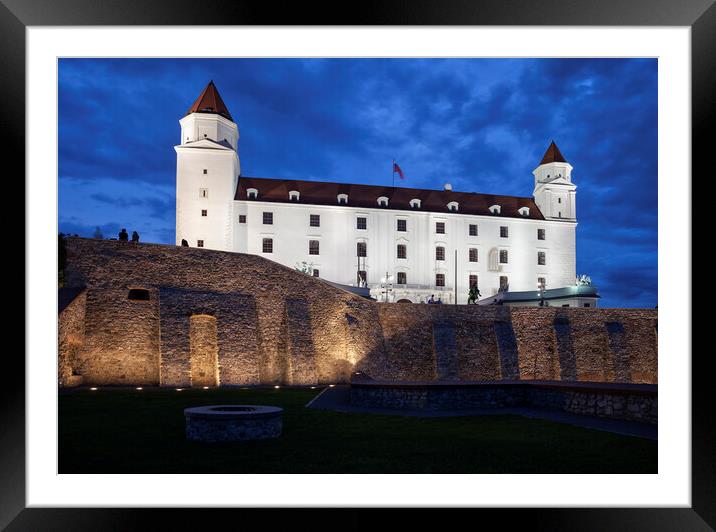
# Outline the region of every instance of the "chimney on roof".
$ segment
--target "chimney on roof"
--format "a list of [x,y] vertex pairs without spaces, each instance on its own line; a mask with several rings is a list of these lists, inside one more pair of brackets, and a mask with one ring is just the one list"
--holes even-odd
[[445,183],[444,186],[444,190],[447,191],[452,191],[452,185],[449,183]]

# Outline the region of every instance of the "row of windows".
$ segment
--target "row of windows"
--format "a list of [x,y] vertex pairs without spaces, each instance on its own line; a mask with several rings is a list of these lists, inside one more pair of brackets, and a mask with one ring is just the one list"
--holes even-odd
[[[309,255],[320,255],[320,242],[317,240],[309,240],[308,250]],[[367,243],[363,242],[356,242],[357,257],[367,257]],[[396,255],[398,259],[407,259],[407,246],[403,244],[398,244],[396,248]],[[273,253],[273,239],[269,238],[264,238],[262,245],[262,249],[264,253]],[[435,261],[445,261],[445,248],[438,245],[435,249]],[[478,248],[469,248],[468,253],[468,258],[469,262],[478,262]],[[499,250],[499,264],[508,264],[509,261],[508,250]],[[542,251],[538,251],[537,258],[538,265],[546,265],[546,254]],[[203,241],[200,241],[199,247],[203,247]]]
[[[356,217],[356,228],[360,230],[367,230],[367,217]],[[320,215],[310,214],[309,219],[309,225],[312,227],[320,227]],[[273,212],[263,212],[263,224],[268,225],[273,225]],[[397,232],[407,232],[407,221],[404,219],[397,219]],[[445,234],[445,222],[436,222],[435,230],[437,234]],[[469,236],[478,236],[478,228],[477,224],[469,224],[468,229]],[[505,238],[509,238],[509,230],[507,226],[500,226],[500,237]],[[546,235],[545,229],[537,229],[537,236],[538,240],[546,240]],[[246,223],[246,215],[239,215],[239,223]]]
[[[446,277],[445,273],[435,273],[435,287],[445,287]],[[396,279],[396,285],[407,285],[407,272],[397,272]],[[507,290],[509,287],[509,281],[507,276],[499,276],[499,284],[500,290]],[[359,284],[363,283],[367,283],[367,271],[363,270],[357,272],[357,281]],[[469,287],[473,287],[478,288],[478,276],[474,274],[469,274],[468,279]],[[546,279],[543,277],[538,277],[538,287],[543,290],[546,289]]]

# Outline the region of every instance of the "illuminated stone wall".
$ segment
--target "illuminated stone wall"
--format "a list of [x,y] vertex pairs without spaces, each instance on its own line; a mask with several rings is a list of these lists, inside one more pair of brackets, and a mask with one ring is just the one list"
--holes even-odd
[[[374,303],[258,256],[182,247],[73,238],[68,241],[67,287],[87,287],[85,299],[74,301],[60,316],[60,365],[67,373],[67,337],[75,338],[72,371],[81,375],[84,384],[158,384],[168,386],[200,385],[192,368],[192,320],[209,315],[215,320],[219,384],[305,384],[346,382],[356,370],[379,380],[504,380],[525,379],[657,383],[657,312],[651,309],[495,307]],[[149,300],[127,300],[130,288],[148,289]],[[84,336],[77,336],[78,320],[84,323]]]

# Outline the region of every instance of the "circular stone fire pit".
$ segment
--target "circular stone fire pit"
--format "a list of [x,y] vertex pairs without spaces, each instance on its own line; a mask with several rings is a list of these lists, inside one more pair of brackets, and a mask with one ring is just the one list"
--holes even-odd
[[186,422],[186,436],[188,440],[207,442],[237,441],[272,438],[280,436],[282,431],[282,408],[256,405],[216,405],[188,408],[184,410]]

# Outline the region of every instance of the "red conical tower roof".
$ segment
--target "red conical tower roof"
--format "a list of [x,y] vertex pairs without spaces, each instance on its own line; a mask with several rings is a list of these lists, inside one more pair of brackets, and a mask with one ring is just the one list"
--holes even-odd
[[218,92],[212,79],[187,112],[187,115],[194,113],[211,113],[218,114],[232,121],[234,121]]
[[557,162],[567,162],[557,146],[554,141],[552,141],[544,155],[540,163],[540,165]]

